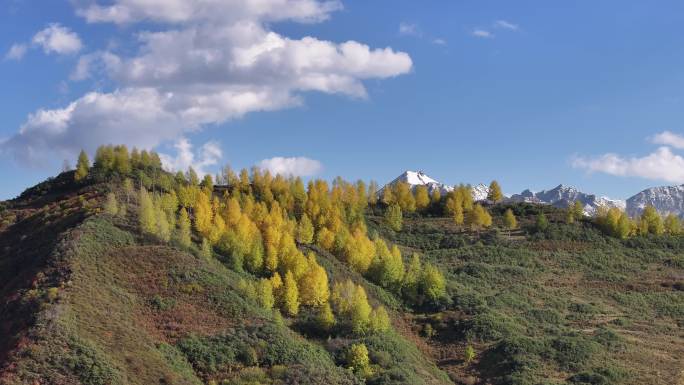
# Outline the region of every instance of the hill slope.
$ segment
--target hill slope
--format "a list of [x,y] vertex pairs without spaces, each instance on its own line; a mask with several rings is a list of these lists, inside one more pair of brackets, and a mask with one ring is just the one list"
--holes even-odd
[[[125,196],[120,178],[107,178],[108,182],[73,183],[73,174],[67,173],[28,190],[15,200],[1,203],[0,224],[0,384],[359,384],[681,384],[684,379],[684,240],[681,236],[637,237],[622,241],[606,236],[589,221],[564,225],[564,210],[522,203],[490,206],[495,228],[501,227],[503,211],[513,209],[521,229],[505,233],[495,230],[469,231],[431,208],[422,213],[405,213],[402,231],[392,231],[383,219],[383,206],[369,207],[365,212],[369,232],[400,246],[406,265],[415,251],[446,274],[447,296],[435,307],[408,303],[397,293],[371,283],[369,276],[352,270],[347,262],[315,245],[298,244],[304,252],[313,251],[331,283],[349,279],[365,288],[371,304],[389,309],[393,327],[387,332],[356,335],[342,332],[319,334],[310,326],[314,316],[307,308],[294,318],[263,308],[246,283],[257,281],[253,274],[234,268],[229,254],[203,255],[195,232],[192,246],[187,249],[142,233],[137,220],[138,202],[133,197],[124,214],[112,215],[102,212],[109,192]],[[350,346],[361,343],[368,347],[372,372],[361,375],[348,369]],[[543,209],[552,224],[545,230],[534,229],[535,217]],[[472,348],[472,359],[465,353]]]

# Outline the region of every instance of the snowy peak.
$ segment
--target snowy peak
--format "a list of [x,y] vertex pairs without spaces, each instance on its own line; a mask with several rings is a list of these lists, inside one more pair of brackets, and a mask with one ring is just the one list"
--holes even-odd
[[421,171],[409,171],[407,170],[381,189],[380,192],[388,186],[392,186],[400,182],[407,183],[413,190],[418,186],[426,186],[430,194],[435,190],[439,190],[443,194],[453,190],[453,187],[439,182],[436,180],[430,177]]
[[623,209],[625,208],[625,202],[620,200],[615,200],[608,198],[585,193],[572,186],[566,186],[561,184],[551,189],[538,192],[533,192],[528,189],[519,194],[514,194],[509,200],[516,202],[525,202],[551,205],[563,208],[567,207],[576,201],[580,201],[584,207],[585,214],[590,215],[594,215],[599,207],[609,207],[607,208],[617,207]]
[[661,215],[674,214],[680,217],[684,217],[684,185],[678,185],[676,186],[663,186],[646,189],[631,197],[626,202],[626,210],[629,215],[633,216],[640,215],[644,208],[649,205],[654,206]]

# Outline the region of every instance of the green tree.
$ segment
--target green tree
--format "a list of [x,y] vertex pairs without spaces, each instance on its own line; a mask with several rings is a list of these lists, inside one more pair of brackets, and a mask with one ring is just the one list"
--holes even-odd
[[204,259],[208,260],[212,257],[213,253],[212,247],[211,244],[208,239],[202,237],[202,241],[200,250],[200,254]]
[[487,198],[488,200],[497,203],[495,202],[500,202],[504,197],[499,183],[495,180],[490,183],[489,190]]
[[84,179],[88,176],[90,165],[89,159],[85,151],[81,150],[80,154],[79,154],[75,173],[74,177],[76,181],[80,181]]
[[372,206],[376,206],[378,199],[378,187],[377,182],[373,181],[369,183],[367,196],[368,198],[368,204]]
[[536,225],[535,226],[537,231],[540,232],[544,232],[549,227],[549,223],[548,220],[543,211],[539,211],[541,212],[537,215],[536,221]]
[[398,204],[391,204],[385,211],[384,218],[386,223],[389,227],[395,231],[401,231],[403,223],[403,217],[402,210]]
[[472,362],[475,358],[476,357],[476,353],[474,349],[471,345],[467,345],[464,354],[465,358],[465,362],[468,363]]

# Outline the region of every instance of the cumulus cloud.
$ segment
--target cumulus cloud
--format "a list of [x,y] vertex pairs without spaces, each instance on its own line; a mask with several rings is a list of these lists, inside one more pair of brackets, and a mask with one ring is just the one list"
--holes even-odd
[[219,143],[212,141],[206,142],[198,151],[193,151],[193,146],[187,138],[179,138],[174,145],[176,152],[174,156],[168,154],[160,153],[160,158],[165,169],[172,172],[181,171],[186,171],[191,166],[197,173],[201,177],[208,173],[206,168],[217,165],[223,156]]
[[59,23],[54,23],[35,34],[32,40],[33,44],[40,46],[46,54],[54,53],[59,54],[72,54],[80,51],[83,45],[78,35],[70,30],[69,28],[61,26]]
[[323,167],[319,161],[303,157],[273,157],[275,158],[265,159],[258,163],[258,167],[263,170],[268,170],[272,175],[280,174],[284,176],[301,176],[303,177],[316,175],[322,171]]
[[476,29],[471,32],[472,37],[473,36],[479,38],[493,38],[494,36],[492,33],[486,30],[482,29]]
[[6,61],[7,60],[20,60],[23,58],[27,51],[27,46],[24,44],[13,44],[8,51],[5,56]]
[[332,12],[342,9],[341,1],[295,0],[245,0],[241,1],[227,0],[116,0],[108,5],[90,4],[77,7],[77,13],[91,23],[106,22],[120,24],[125,24],[147,20],[157,22],[181,24],[193,22],[231,23],[237,20],[262,20],[268,22],[288,20],[307,23],[325,21]]
[[135,54],[124,54],[113,49],[97,51],[81,56],[71,75],[72,81],[101,77],[116,85],[115,91],[90,93],[62,108],[38,110],[30,116],[19,132],[0,148],[18,154],[42,154],[40,148],[72,151],[74,147],[92,150],[94,145],[111,142],[150,148],[210,125],[223,123],[252,112],[274,110],[301,105],[303,92],[313,91],[359,98],[368,97],[364,80],[390,78],[411,72],[412,61],[409,55],[389,48],[372,48],[358,41],[333,42],[309,36],[295,39],[274,32],[268,26],[274,21],[316,22],[324,20],[341,7],[338,1],[295,0],[252,0],[242,1],[210,0],[164,0],[162,8],[160,0],[116,0],[107,5],[93,4],[76,9],[88,22],[134,23],[144,21],[158,24],[154,31],[135,32]]
[[519,25],[515,24],[512,23],[505,20],[496,20],[494,24],[495,27],[509,30],[514,31],[518,31],[519,29]]
[[[655,151],[647,155],[640,157],[626,157],[613,153],[609,153],[595,157],[587,157],[575,156],[571,162],[573,167],[587,170],[589,172],[599,172],[611,175],[629,177],[637,177],[654,180],[660,180],[675,183],[684,183],[684,159],[681,155],[676,154],[668,147],[662,146]],[[676,143],[678,146],[684,143],[676,140],[671,140],[669,144]],[[683,139],[678,136],[672,137],[665,135],[667,139]]]
[[664,132],[654,135],[651,139],[653,143],[658,144],[669,146],[679,149],[684,149],[684,136],[668,131],[664,131]]

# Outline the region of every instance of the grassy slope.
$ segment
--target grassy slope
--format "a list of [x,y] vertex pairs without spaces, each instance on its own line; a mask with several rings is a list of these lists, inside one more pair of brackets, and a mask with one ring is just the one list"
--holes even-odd
[[[42,383],[47,384],[201,384],[212,379],[232,378],[233,383],[261,383],[352,384],[360,381],[340,365],[344,348],[355,340],[347,338],[304,337],[296,332],[301,327],[258,307],[238,290],[240,280],[252,277],[228,269],[217,259],[206,260],[139,236],[131,224],[135,222],[130,209],[128,218],[124,219],[98,214],[84,220],[87,215],[96,213],[95,205],[103,195],[92,187],[91,202],[77,197],[85,191],[74,188],[69,198],[78,208],[78,217],[72,218],[68,226],[50,227],[45,219],[48,214],[55,218],[50,223],[62,223],[63,217],[47,206],[26,217],[18,216],[0,234],[0,242],[13,243],[10,239],[28,231],[27,219],[33,228],[43,228],[52,234],[34,268],[22,270],[26,265],[14,257],[23,248],[6,249],[0,261],[25,275],[21,284],[3,287],[3,294],[29,306],[3,308],[6,318],[25,320],[3,331],[3,337],[22,336],[9,340],[4,350],[9,356],[0,363],[0,384]],[[445,384],[449,379],[411,343],[394,331],[387,335],[363,338],[369,347],[378,376],[375,381],[385,383]],[[398,302],[389,294],[367,282],[328,254],[322,253],[321,262],[335,279],[351,278],[367,286],[372,301],[385,303],[389,308],[398,308]],[[7,217],[16,215],[20,200],[6,210]],[[63,203],[60,196],[52,196],[54,208]]]
[[[403,245],[406,251],[418,250],[448,273],[453,306],[443,313],[412,317],[418,331],[428,323],[437,331],[426,350],[439,360],[439,364],[458,382],[469,383],[484,382],[526,384],[548,383],[627,384],[683,384],[684,379],[684,243],[681,238],[637,239],[623,242],[603,236],[589,224],[553,224],[546,233],[526,238],[519,232],[511,236],[483,234],[478,243],[443,218],[408,218],[403,232],[395,233],[386,229],[378,218],[372,218],[372,227],[385,236]],[[463,362],[463,350],[468,340],[476,349],[479,357],[470,364]],[[535,218],[531,214],[520,217],[524,225],[529,225]],[[518,206],[522,215],[527,208]]]

